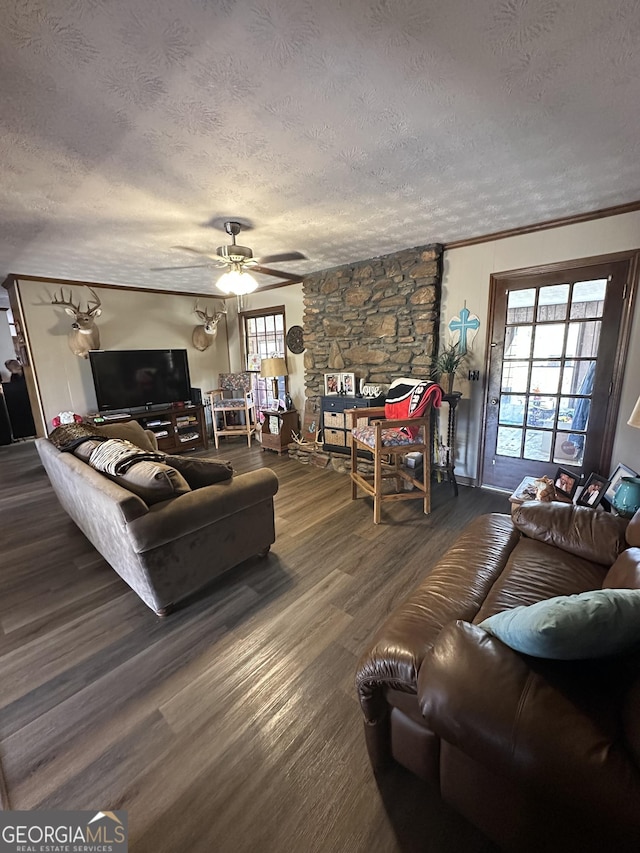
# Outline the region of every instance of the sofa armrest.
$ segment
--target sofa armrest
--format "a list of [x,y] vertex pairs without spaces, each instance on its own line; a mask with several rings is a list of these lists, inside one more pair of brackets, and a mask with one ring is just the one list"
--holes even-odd
[[425,720],[435,733],[495,773],[570,806],[578,797],[582,803],[610,814],[612,820],[627,821],[640,796],[640,774],[626,744],[620,718],[628,683],[611,661],[567,662],[534,660],[516,652],[475,625],[460,621],[446,625],[419,672],[418,701]]
[[198,489],[152,506],[144,517],[137,519],[127,526],[133,548],[138,553],[143,553],[201,529],[246,508],[271,499],[278,489],[278,479],[270,469],[266,468],[236,476],[232,479]]
[[469,524],[417,589],[413,591],[408,599],[394,610],[376,633],[369,651],[360,658],[356,674],[356,685],[366,722],[372,724],[386,716],[387,705],[384,693],[389,688],[416,695],[418,672],[425,656],[445,625],[456,619],[472,620],[478,613],[497,577],[501,574],[520,535],[513,527],[510,517],[502,514],[489,514],[477,518]]

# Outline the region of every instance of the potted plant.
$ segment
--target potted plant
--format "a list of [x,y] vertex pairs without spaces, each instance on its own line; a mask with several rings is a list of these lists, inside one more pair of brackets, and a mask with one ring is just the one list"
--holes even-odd
[[467,358],[467,353],[462,353],[457,343],[452,343],[445,346],[436,357],[432,365],[431,374],[433,379],[439,383],[447,394],[453,393],[453,385],[455,376],[460,370]]

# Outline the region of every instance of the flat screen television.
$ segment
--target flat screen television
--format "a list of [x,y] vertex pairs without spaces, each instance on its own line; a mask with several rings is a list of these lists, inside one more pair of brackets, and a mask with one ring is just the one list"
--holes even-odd
[[90,351],[89,356],[99,411],[145,408],[152,405],[171,404],[189,400],[191,395],[191,384],[186,350],[182,349],[152,350]]

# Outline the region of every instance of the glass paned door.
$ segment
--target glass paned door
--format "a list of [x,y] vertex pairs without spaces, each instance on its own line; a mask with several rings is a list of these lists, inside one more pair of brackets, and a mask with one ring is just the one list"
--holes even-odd
[[525,476],[553,475],[558,466],[575,469],[578,474],[599,471],[603,463],[602,446],[623,306],[623,292],[628,270],[628,261],[583,268],[494,280],[492,332],[483,452],[482,483],[512,489]]

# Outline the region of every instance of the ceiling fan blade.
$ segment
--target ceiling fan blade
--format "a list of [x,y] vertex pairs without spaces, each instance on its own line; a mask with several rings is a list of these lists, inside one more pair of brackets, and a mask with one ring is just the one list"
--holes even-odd
[[151,271],[159,271],[178,270],[200,268],[213,268],[213,264],[206,263],[204,264],[193,265],[183,266],[161,267],[155,268],[150,268]]
[[226,262],[226,259],[218,255],[214,251],[213,253],[184,246],[173,246],[170,248],[185,251],[210,258],[214,260],[220,260]]
[[291,282],[295,282],[296,283],[302,281],[302,276],[298,274],[294,274],[282,271],[270,269],[262,266],[253,266],[250,271],[254,272],[285,279]]
[[306,256],[300,252],[295,251],[293,252],[283,253],[263,256],[258,259],[258,263],[274,263],[299,260],[308,260],[307,256]]

